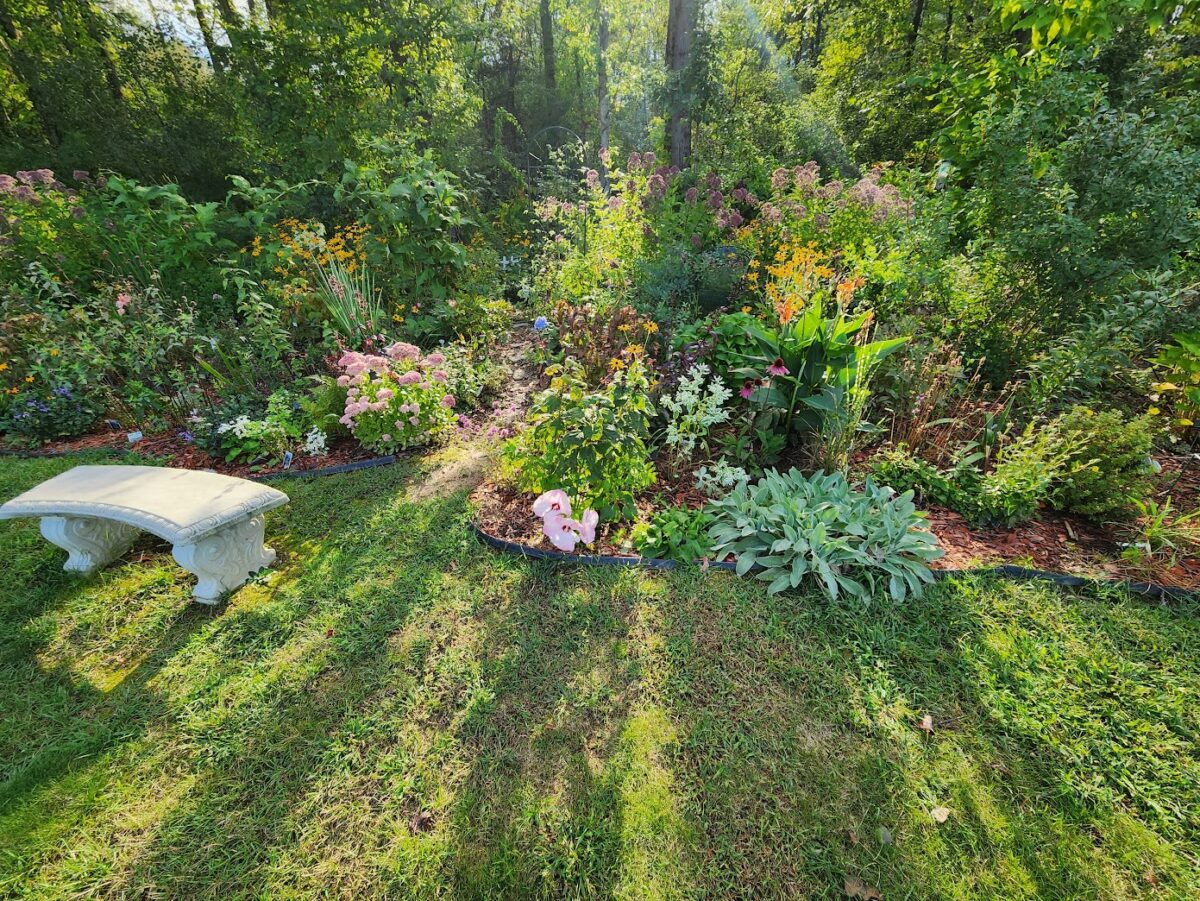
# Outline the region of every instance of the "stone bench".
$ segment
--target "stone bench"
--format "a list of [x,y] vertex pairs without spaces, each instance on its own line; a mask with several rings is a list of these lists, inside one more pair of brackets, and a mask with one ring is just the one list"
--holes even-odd
[[193,595],[198,602],[214,605],[224,593],[242,586],[251,574],[275,561],[275,551],[264,546],[264,513],[289,502],[287,494],[258,483],[209,472],[145,466],[86,466],[73,468],[0,505],[0,519],[40,516],[42,536],[69,553],[64,570],[90,573],[124,554],[140,531],[148,531],[172,544],[175,561],[199,578]]

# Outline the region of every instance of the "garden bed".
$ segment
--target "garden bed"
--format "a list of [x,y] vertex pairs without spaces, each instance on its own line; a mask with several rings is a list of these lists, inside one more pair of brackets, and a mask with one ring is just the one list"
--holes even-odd
[[[1040,517],[1003,530],[972,527],[960,513],[932,504],[925,510],[930,530],[945,553],[930,568],[939,571],[960,571],[1010,564],[1102,581],[1148,582],[1170,589],[1200,591],[1200,559],[1183,556],[1171,567],[1137,568],[1120,559],[1123,546],[1115,537],[1114,528],[1046,510]],[[640,559],[630,539],[630,529],[601,523],[594,542],[569,552],[555,550],[542,531],[542,521],[531,512],[532,495],[487,479],[472,492],[476,528],[490,539],[563,557],[612,557]],[[706,502],[684,473],[678,478],[662,482],[636,502],[642,519],[654,513],[656,502],[696,509]],[[1194,491],[1197,475],[1186,469],[1176,483],[1177,492]],[[1185,458],[1161,459],[1164,472],[1179,474]]]

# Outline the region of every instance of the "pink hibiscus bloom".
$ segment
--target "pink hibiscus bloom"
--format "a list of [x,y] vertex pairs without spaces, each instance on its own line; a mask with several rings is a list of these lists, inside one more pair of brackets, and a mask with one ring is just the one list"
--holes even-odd
[[570,517],[572,510],[570,500],[565,492],[560,489],[553,489],[542,494],[533,503],[532,510],[535,515],[544,518],[551,515],[557,515],[565,517]]

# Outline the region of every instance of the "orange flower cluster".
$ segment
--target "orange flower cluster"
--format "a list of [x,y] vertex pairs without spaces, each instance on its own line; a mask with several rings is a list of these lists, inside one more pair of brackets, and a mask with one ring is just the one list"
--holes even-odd
[[778,248],[774,257],[774,262],[765,268],[770,278],[765,287],[766,294],[783,325],[788,324],[805,304],[808,298],[822,282],[833,278],[835,272],[828,264],[828,258],[816,249],[815,242],[805,245],[784,243]]
[[[784,243],[776,250],[773,262],[764,267],[768,277],[764,289],[766,296],[782,325],[788,324],[805,305],[812,294],[837,277],[835,271],[829,264],[829,257],[817,250],[814,242],[806,245]],[[838,305],[847,306],[856,292],[865,282],[864,277],[848,277],[836,283],[834,291]],[[757,260],[752,260],[747,275],[747,282],[752,289],[757,288],[759,281],[759,268]]]

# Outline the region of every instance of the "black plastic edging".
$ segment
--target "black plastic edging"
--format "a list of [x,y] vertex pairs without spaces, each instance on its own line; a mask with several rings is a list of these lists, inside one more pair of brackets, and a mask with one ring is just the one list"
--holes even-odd
[[[1063,587],[1073,588],[1107,586],[1124,588],[1128,592],[1162,600],[1186,600],[1200,598],[1197,592],[1152,584],[1125,580],[1101,580],[1010,565],[969,569],[931,569],[934,579],[942,580],[956,576],[990,575],[1017,581],[1049,581]],[[538,560],[582,565],[639,567],[663,570],[678,569],[680,564],[670,559],[601,555],[578,555],[552,550],[543,550],[492,536],[472,521],[471,528],[480,540],[496,550]],[[736,564],[732,562],[709,562],[706,570],[734,571]]]

